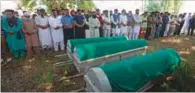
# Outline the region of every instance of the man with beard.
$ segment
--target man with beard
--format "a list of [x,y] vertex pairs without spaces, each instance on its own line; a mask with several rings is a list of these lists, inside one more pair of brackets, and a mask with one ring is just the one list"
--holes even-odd
[[39,54],[39,43],[37,33],[36,25],[34,19],[30,18],[30,14],[29,12],[25,12],[24,14],[23,23],[23,31],[25,35],[26,42],[27,48],[27,57],[30,58],[34,55],[33,54],[32,51],[33,53],[32,47],[36,53],[34,54],[38,56]]
[[91,14],[93,15],[89,18],[89,25],[90,37],[94,38],[95,37],[100,37],[99,32],[100,23],[96,16],[96,12],[92,12]]
[[40,15],[35,18],[35,21],[38,28],[38,32],[40,43],[41,46],[43,51],[48,52],[49,52],[50,48],[51,50],[52,44],[51,33],[49,27],[49,22],[48,18],[45,14],[45,10],[44,9],[40,9]]
[[108,10],[106,10],[104,11],[103,20],[103,33],[104,37],[106,37],[110,36],[111,30],[111,24],[110,15],[108,14]]
[[5,17],[2,21],[2,27],[5,33],[6,37],[6,41],[8,45],[8,47],[10,51],[13,55],[15,58],[24,57],[25,57],[26,52],[25,51],[25,42],[24,35],[22,31],[22,23],[21,19],[18,18],[14,16],[14,10],[6,10],[6,19]]
[[52,14],[49,18],[49,23],[51,31],[52,38],[53,42],[54,50],[57,52],[59,48],[59,45],[62,52],[64,49],[64,38],[62,26],[61,20],[61,16],[58,16],[57,14],[57,10],[52,10]]
[[133,16],[135,24],[134,24],[132,38],[133,40],[137,39],[139,35],[140,30],[141,18],[139,14],[139,9],[136,9],[135,14]]
[[111,25],[112,29],[112,36],[119,36],[120,34],[120,22],[119,24],[120,17],[118,11],[118,9],[116,9],[115,8],[114,13],[111,17],[112,27]]
[[128,19],[126,13],[125,9],[124,11],[123,9],[122,12],[120,16],[120,22],[121,26],[120,27],[121,35],[124,35],[128,37],[128,30],[127,25]]
[[102,14],[101,14],[99,9],[96,9],[97,17],[101,25],[99,29],[100,33],[100,37],[103,37],[103,21]]

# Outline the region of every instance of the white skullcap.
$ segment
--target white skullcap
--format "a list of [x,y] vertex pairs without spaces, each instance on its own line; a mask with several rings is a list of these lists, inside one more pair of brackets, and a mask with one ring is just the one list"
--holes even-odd
[[25,12],[24,15],[25,16],[30,16],[30,13],[29,12]]

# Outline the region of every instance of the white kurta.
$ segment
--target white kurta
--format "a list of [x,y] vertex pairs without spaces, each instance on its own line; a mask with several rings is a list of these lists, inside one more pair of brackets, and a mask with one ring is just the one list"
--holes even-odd
[[191,18],[191,16],[187,16],[185,19],[185,21],[181,31],[181,33],[187,34],[189,26],[189,22]]
[[[103,25],[104,34],[103,32],[104,36],[104,37],[109,36],[110,36],[111,32],[110,34],[111,30],[111,25],[109,25],[105,23]],[[110,17],[108,15],[108,17],[104,15],[103,17],[103,21],[106,22],[111,23]]]
[[115,21],[113,16],[114,14],[111,16],[111,22],[115,25],[117,26],[114,28],[112,28],[112,32],[113,36],[117,36],[120,35],[120,30],[119,23],[120,25],[119,21],[120,23],[119,19]]
[[[90,37],[94,38],[95,37],[100,37],[99,31],[100,23],[98,19],[96,18],[94,18],[90,17],[89,20],[89,27],[90,33]],[[98,28],[95,28],[96,27]]]
[[140,30],[141,17],[138,15],[137,14],[133,15],[133,17],[135,22],[135,26],[134,24],[133,30],[132,39],[134,40],[138,38]]
[[[60,45],[61,50],[64,50],[64,38],[62,25],[61,21],[61,17],[59,16],[58,15],[55,19],[53,16],[50,16],[49,19],[49,23],[51,31],[52,38],[54,46],[55,51],[58,51],[58,45]],[[57,27],[61,27],[58,29],[54,29]]]
[[[52,43],[51,34],[49,27],[45,29],[39,28],[38,29],[38,34],[41,46],[43,47],[41,48],[45,48],[52,47]],[[36,24],[36,25],[47,26],[49,25],[49,21],[47,16],[44,16],[43,18],[40,16],[36,16],[35,20]]]
[[121,24],[125,24],[125,26],[121,25],[120,27],[121,31],[120,29],[121,32],[119,32],[123,35],[129,36],[128,35],[128,28],[127,24],[128,20],[127,15],[120,15],[120,22]]

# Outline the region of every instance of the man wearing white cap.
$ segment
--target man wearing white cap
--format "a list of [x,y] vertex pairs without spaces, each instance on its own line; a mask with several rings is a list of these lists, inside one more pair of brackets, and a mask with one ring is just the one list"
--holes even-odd
[[49,22],[48,18],[45,14],[45,10],[44,9],[40,9],[40,16],[37,16],[35,19],[36,24],[38,28],[38,33],[40,42],[42,49],[48,52],[49,52],[49,50],[52,46],[52,42],[51,33],[49,27]]
[[30,19],[30,14],[29,12],[25,12],[24,14],[23,23],[23,32],[25,33],[25,37],[27,48],[27,55],[28,57],[32,57],[33,56],[32,53],[32,47],[36,53],[34,54],[38,55],[39,53],[39,43],[38,39],[36,26],[35,22],[31,17]]

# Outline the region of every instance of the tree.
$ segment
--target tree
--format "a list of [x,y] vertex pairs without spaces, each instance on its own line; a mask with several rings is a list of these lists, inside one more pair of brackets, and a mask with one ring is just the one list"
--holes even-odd
[[147,4],[145,5],[147,10],[147,11],[152,12],[150,11],[154,11],[158,10],[156,11],[167,12],[165,11],[172,13],[176,13],[176,15],[179,11],[180,7],[182,3],[182,1],[180,0],[146,0]]
[[19,0],[18,7],[20,9],[28,11],[32,11],[33,9],[37,4],[36,5],[36,0]]
[[154,0],[148,0],[148,5],[147,3],[146,10],[149,12],[158,11],[162,11],[162,9],[161,2]]
[[52,9],[63,9],[67,8],[72,9],[76,8],[76,7],[80,9],[91,9],[95,8],[95,5],[92,0],[40,0],[40,4],[46,5],[47,7],[47,12],[51,12]]

